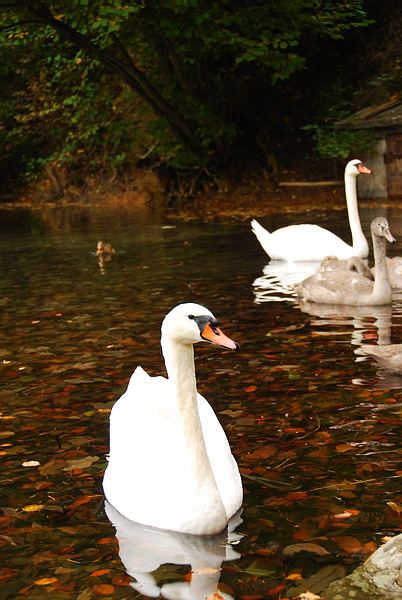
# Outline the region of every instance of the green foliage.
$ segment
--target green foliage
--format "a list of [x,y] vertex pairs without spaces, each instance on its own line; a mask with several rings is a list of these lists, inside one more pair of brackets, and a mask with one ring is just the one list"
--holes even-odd
[[335,158],[337,157],[345,159],[353,154],[368,153],[373,149],[374,143],[374,139],[372,133],[365,131],[335,129],[333,125],[320,125],[316,124],[305,126],[304,129],[311,131],[317,150],[321,157],[326,158]]
[[[329,50],[339,47],[350,32],[367,27],[371,21],[366,14],[363,0],[280,0],[263,3],[259,0],[224,0],[220,2],[205,0],[146,0],[140,3],[121,0],[71,0],[67,3],[57,0],[0,0],[0,57],[4,57],[0,71],[6,71],[8,85],[0,91],[0,143],[6,164],[17,164],[15,172],[32,174],[47,164],[55,164],[79,173],[128,167],[144,155],[158,164],[165,163],[178,169],[188,169],[212,163],[219,165],[258,148],[256,139],[262,130],[269,140],[301,126],[287,97],[296,97],[300,83],[312,67],[313,60],[324,43]],[[318,127],[314,134],[318,144],[342,148],[343,142],[332,142]]]

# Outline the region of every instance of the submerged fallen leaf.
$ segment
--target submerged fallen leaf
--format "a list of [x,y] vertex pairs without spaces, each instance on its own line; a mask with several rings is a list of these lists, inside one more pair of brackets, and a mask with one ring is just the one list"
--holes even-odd
[[110,572],[110,569],[101,569],[94,571],[89,575],[92,577],[97,577],[101,576]]
[[347,443],[343,443],[336,445],[336,450],[341,453],[344,453],[355,449],[351,444]]
[[94,585],[93,591],[98,594],[104,596],[109,596],[113,595],[115,589],[113,585],[107,584],[99,584],[95,586]]
[[361,542],[357,539],[351,536],[340,536],[336,538],[335,537],[335,541],[340,548],[345,551],[352,554],[361,552],[363,546]]
[[102,496],[99,494],[94,494],[92,495],[86,495],[79,498],[70,505],[67,507],[70,509],[74,509],[82,505],[84,505],[92,501],[100,498]]
[[340,513],[333,515],[333,518],[340,520],[348,518],[352,516],[355,516],[359,514],[360,512],[359,510],[355,509],[347,509],[342,513]]
[[25,512],[33,512],[43,510],[41,509],[45,508],[45,505],[41,504],[32,504],[34,505],[29,505],[22,507],[22,510]]
[[299,573],[291,573],[284,578],[287,580],[295,581],[299,580],[302,580],[303,578],[301,574]]
[[34,581],[35,585],[44,586],[49,585],[58,581],[58,579],[53,577],[49,577],[51,578],[44,578]]
[[320,555],[321,556],[328,555],[329,553],[325,548],[319,545],[314,543],[310,543],[306,542],[307,543],[292,544],[284,548],[283,553],[286,556],[292,556],[299,552],[304,551]]
[[402,506],[393,501],[389,501],[385,503],[393,510],[399,514],[401,514],[402,512]]
[[70,471],[76,469],[84,469],[90,466],[95,462],[99,460],[99,456],[86,456],[86,457],[78,459],[69,460],[68,459],[67,464],[63,469],[65,471]]

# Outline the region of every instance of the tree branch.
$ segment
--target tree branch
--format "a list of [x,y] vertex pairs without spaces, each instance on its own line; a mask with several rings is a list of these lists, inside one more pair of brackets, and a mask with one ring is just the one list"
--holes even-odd
[[28,20],[20,21],[3,26],[0,27],[0,31],[4,31],[7,30],[12,29],[21,25],[30,24],[43,24],[43,21],[39,20],[37,20],[31,19],[33,20]]
[[170,103],[166,101],[140,70],[136,67],[123,44],[118,40],[120,49],[124,49],[124,55],[129,64],[123,62],[99,47],[90,39],[66,23],[55,18],[48,6],[41,2],[34,2],[27,0],[21,0],[20,4],[31,14],[39,18],[41,23],[48,25],[58,32],[60,36],[76,45],[98,60],[112,71],[117,74],[153,108],[155,112],[168,120],[176,136],[194,149],[194,131],[190,124],[184,119]]

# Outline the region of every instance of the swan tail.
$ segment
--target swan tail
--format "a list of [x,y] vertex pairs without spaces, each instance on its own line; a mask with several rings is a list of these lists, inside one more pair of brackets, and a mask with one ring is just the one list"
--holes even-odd
[[130,378],[127,390],[128,389],[133,386],[148,380],[150,377],[141,366],[137,366]]
[[271,233],[266,230],[265,228],[260,225],[258,221],[252,219],[251,224],[252,230],[265,252],[271,257]]
[[253,232],[256,236],[259,241],[260,241],[261,236],[263,239],[267,239],[267,237],[271,235],[265,228],[261,226],[259,222],[257,220],[253,219],[251,222],[251,227]]

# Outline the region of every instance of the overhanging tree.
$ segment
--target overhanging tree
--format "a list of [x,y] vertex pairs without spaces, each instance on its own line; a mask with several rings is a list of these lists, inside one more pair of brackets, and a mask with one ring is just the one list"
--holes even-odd
[[[2,37],[0,44],[4,53],[10,45],[23,44],[26,49],[34,48],[45,31],[55,31],[67,46],[74,46],[91,57],[100,70],[106,68],[138,95],[167,123],[179,143],[169,156],[176,164],[201,165],[226,161],[245,135],[256,135],[261,127],[268,127],[277,119],[275,97],[283,82],[305,66],[307,55],[318,47],[320,39],[340,39],[350,30],[367,24],[362,1],[342,0],[335,3],[330,0],[280,0],[273,2],[234,0],[215,2],[204,0],[144,0],[138,3],[119,0],[72,0],[68,2],[53,0],[0,0]],[[55,44],[41,49],[50,55],[55,51]],[[103,94],[108,95],[107,80],[103,79]],[[160,137],[167,136],[160,130]]]

